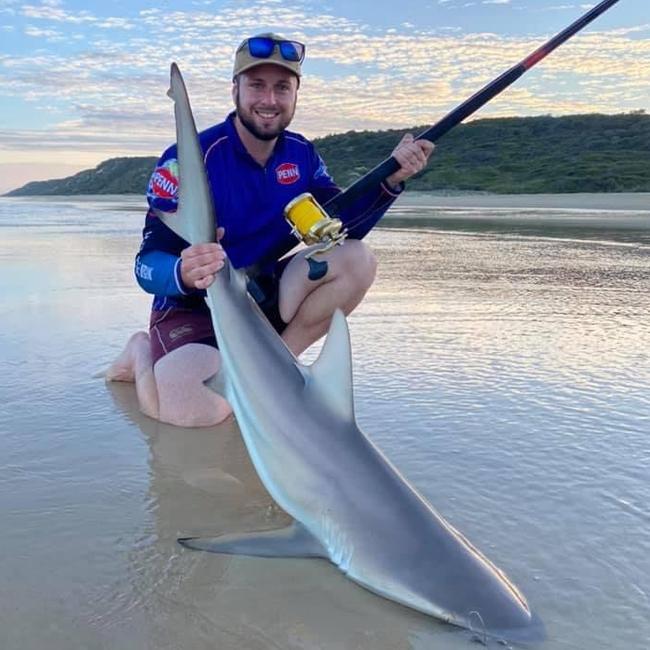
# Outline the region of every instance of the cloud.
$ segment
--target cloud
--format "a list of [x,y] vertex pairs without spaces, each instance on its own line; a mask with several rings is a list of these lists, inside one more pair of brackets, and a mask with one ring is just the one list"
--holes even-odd
[[[23,29],[27,36],[41,39],[39,50],[24,54],[0,55],[0,86],[4,95],[42,111],[48,135],[46,145],[39,127],[11,129],[6,118],[1,136],[1,152],[51,150],[122,154],[155,153],[173,138],[172,104],[165,96],[170,61],[176,59],[184,73],[200,129],[220,120],[231,109],[230,90],[233,51],[243,35],[267,28],[307,42],[307,59],[295,126],[311,137],[353,129],[377,129],[429,124],[540,45],[539,39],[441,29],[425,29],[395,24],[390,30],[374,27],[297,2],[289,5],[273,0],[258,1],[250,5],[195,2],[191,10],[145,9],[124,17],[97,16],[87,11],[72,11],[56,0],[22,6],[22,17],[31,23]],[[640,25],[607,31],[590,31],[573,39],[481,111],[480,116],[551,113],[618,112],[639,108],[649,109],[650,57],[649,25]],[[47,47],[55,39],[58,46]]]
[[24,5],[20,11],[22,15],[28,18],[47,20],[58,22],[67,22],[76,23],[93,22],[97,20],[88,11],[82,11],[76,14],[67,12],[61,8],[59,4],[51,3],[39,5]]
[[24,31],[24,34],[27,36],[40,39],[43,38],[48,40],[51,42],[58,40],[63,40],[65,37],[59,32],[53,29],[44,29],[32,26],[27,26]]

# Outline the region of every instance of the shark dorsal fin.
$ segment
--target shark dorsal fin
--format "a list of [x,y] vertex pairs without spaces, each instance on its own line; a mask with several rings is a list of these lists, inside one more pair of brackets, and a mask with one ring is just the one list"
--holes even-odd
[[342,311],[337,309],[333,315],[328,333],[319,356],[308,370],[307,388],[318,392],[332,410],[345,420],[354,421],[353,390],[353,381],[349,332],[346,319]]
[[242,270],[236,269],[230,265],[230,282],[237,292],[242,294],[246,293],[247,287],[247,283],[248,279],[246,273]]

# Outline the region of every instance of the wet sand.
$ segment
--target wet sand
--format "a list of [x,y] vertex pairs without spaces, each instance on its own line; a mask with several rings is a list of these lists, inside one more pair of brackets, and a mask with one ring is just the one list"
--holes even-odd
[[[178,535],[213,534],[279,526],[287,520],[257,479],[234,422],[204,430],[186,430],[158,424],[139,413],[131,385],[107,386],[93,375],[119,352],[129,335],[147,323],[150,299],[133,281],[133,256],[139,245],[143,218],[139,198],[0,201],[0,364],[0,517],[4,523],[0,564],[0,647],[4,650],[33,648],[107,650],[465,650],[473,646],[470,635],[367,592],[324,561],[226,557],[184,550],[175,542]],[[522,235],[410,230],[376,230],[368,238],[379,259],[378,281],[349,320],[354,354],[355,406],[360,426],[422,494],[515,582],[544,621],[549,637],[542,650],[647,649],[650,636],[649,444],[650,418],[650,255],[642,239],[623,244],[601,229],[598,241],[546,238],[544,229]],[[409,194],[394,208],[423,222],[437,211],[408,206]],[[503,224],[504,214],[482,206]],[[546,217],[531,207],[542,226]]]

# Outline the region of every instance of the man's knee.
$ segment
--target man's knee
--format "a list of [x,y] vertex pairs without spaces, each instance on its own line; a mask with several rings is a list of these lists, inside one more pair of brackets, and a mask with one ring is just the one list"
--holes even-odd
[[212,426],[218,424],[232,414],[232,408],[225,398],[205,386],[198,378],[183,382],[179,380],[165,378],[157,383],[159,402],[159,419],[170,424],[183,427],[199,427]]
[[189,344],[178,349],[161,358],[154,366],[154,374],[158,391],[160,420],[180,426],[189,427],[211,426],[220,422],[230,415],[232,409],[224,397],[213,392],[205,386],[204,382],[217,372],[220,366],[220,359],[217,350],[209,346],[197,344]]
[[362,290],[367,290],[373,283],[376,275],[377,267],[377,261],[375,256],[371,249],[363,242],[359,240],[347,240],[341,248],[345,253],[342,257],[341,262],[340,273],[344,274],[351,278]]
[[356,302],[363,297],[374,281],[377,264],[374,254],[366,244],[358,240],[350,239],[327,253],[328,271],[322,280],[315,282],[308,280],[304,254],[300,254],[291,261],[280,281],[279,292],[279,312],[284,322],[289,323],[293,320],[306,299],[312,294],[319,291],[325,286],[336,286],[338,304],[332,305],[332,310],[336,307],[343,307],[352,301]]

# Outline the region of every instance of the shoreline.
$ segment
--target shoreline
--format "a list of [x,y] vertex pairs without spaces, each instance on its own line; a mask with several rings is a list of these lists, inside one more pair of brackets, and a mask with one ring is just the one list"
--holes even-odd
[[[397,200],[387,215],[387,219],[399,212],[399,218],[417,220],[429,218],[412,210],[419,208],[426,209],[510,209],[537,209],[552,210],[624,212],[650,212],[650,192],[626,193],[577,193],[555,194],[494,194],[477,192],[469,193],[406,191]],[[25,203],[32,202],[49,202],[53,204],[70,203],[95,203],[96,207],[132,211],[147,210],[145,194],[101,194],[99,195],[36,195],[16,197],[1,196],[0,201]]]
[[630,193],[577,193],[555,194],[533,194],[443,193],[407,191],[399,199],[398,207],[483,208],[522,208],[537,209],[541,208],[552,209],[626,211],[650,211],[650,192]]

